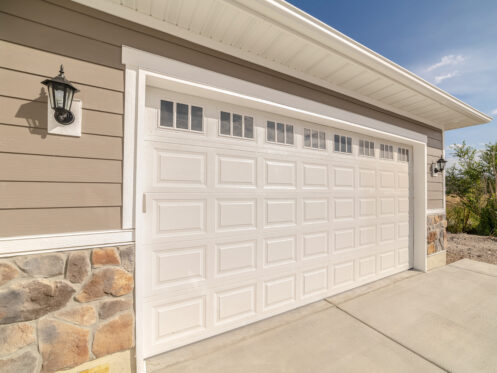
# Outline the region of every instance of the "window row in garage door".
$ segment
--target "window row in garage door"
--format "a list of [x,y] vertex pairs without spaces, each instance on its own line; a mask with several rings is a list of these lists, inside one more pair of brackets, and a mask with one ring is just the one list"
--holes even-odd
[[[170,102],[195,102],[202,110],[202,132],[180,131],[160,125],[161,100],[167,101],[168,92],[151,90],[147,98],[147,116],[142,162],[146,209],[143,233],[137,247],[147,264],[143,296],[146,312],[147,353],[151,355],[255,321],[409,268],[412,258],[410,163],[406,161],[395,162],[359,155],[360,140],[380,145],[386,141],[283,117],[280,122],[292,123],[294,146],[284,146],[267,142],[265,136],[271,114],[254,112],[227,104],[205,101],[174,94]],[[244,141],[219,135],[221,109],[244,113],[252,117],[254,140]],[[347,138],[351,138],[352,154],[304,148],[306,129],[319,132],[327,139],[337,132],[344,137],[347,151]],[[406,145],[389,143],[392,147],[410,150]]]

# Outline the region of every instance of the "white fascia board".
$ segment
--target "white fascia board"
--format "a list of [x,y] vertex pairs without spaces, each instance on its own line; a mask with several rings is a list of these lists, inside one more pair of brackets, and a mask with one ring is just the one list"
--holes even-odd
[[387,138],[397,141],[427,143],[427,136],[398,126],[333,107],[307,99],[201,68],[190,65],[182,62],[135,49],[123,45],[122,52],[122,64],[136,66],[140,69],[147,70],[147,84],[161,88],[181,92],[187,94],[193,94],[212,99],[216,99],[260,110],[267,111],[321,124]]

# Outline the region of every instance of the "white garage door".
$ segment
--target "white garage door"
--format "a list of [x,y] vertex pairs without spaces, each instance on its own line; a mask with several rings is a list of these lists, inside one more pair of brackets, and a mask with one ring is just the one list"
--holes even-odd
[[412,153],[408,146],[288,118],[156,89],[148,88],[142,163],[146,211],[143,215],[145,231],[138,243],[138,254],[146,258],[146,276],[141,300],[145,311],[144,330],[146,356],[150,356],[302,305],[412,267],[411,184],[409,157]]

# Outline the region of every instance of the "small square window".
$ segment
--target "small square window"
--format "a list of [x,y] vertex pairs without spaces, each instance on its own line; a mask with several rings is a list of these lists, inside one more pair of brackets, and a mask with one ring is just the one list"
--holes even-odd
[[229,112],[225,112],[221,111],[221,117],[220,132],[222,135],[226,135],[230,136],[231,134],[231,115]]
[[340,136],[338,135],[334,135],[334,151],[339,152],[340,150]]
[[326,149],[326,136],[325,132],[321,131],[319,133],[319,148],[322,149]]
[[165,127],[173,127],[174,123],[173,122],[174,118],[173,109],[174,103],[170,101],[167,101],[161,100],[160,105],[160,126]]
[[319,138],[318,131],[312,130],[312,147],[317,149],[318,148]]
[[359,140],[359,154],[362,155],[366,155],[365,152],[364,146],[364,142],[363,140]]
[[347,153],[351,154],[352,152],[352,139],[351,137],[335,135],[334,137],[335,143],[334,151],[338,152]]
[[267,123],[267,141],[274,142],[275,142],[275,122],[269,121]]
[[202,132],[203,130],[203,107],[191,106],[191,130],[193,131],[197,131]]
[[370,142],[370,150],[369,155],[373,157],[375,157],[375,155],[374,142]]
[[243,135],[243,129],[242,116],[238,114],[233,114],[233,136],[238,137],[242,137]]
[[277,137],[277,142],[280,143],[285,143],[285,125],[282,123],[277,123],[277,129],[276,133]]
[[180,103],[176,103],[176,128],[185,129],[189,129],[189,125],[188,124],[189,120],[188,115],[188,105]]
[[294,138],[293,125],[286,124],[286,144],[294,145]]
[[249,116],[244,116],[244,137],[247,138],[253,139],[254,137],[253,117]]
[[311,147],[311,130],[306,128],[305,130],[304,128],[304,147]]
[[347,153],[352,153],[352,139],[351,137],[347,137]]

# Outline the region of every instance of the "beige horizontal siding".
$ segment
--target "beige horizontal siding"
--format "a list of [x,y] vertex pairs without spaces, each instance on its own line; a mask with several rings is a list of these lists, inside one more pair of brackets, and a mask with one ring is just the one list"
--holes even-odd
[[117,137],[110,137],[95,135],[84,134],[80,137],[53,136],[47,135],[46,130],[41,130],[34,128],[27,128],[15,126],[4,125],[0,125],[0,152],[5,152],[31,154],[65,156],[74,157],[122,160],[122,139]]
[[[36,75],[0,68],[0,95],[31,100],[47,102],[47,93],[45,87],[41,85],[41,81],[51,76]],[[90,86],[74,84],[81,91],[75,94],[75,98],[83,101],[83,107],[90,109],[120,114],[123,114],[123,94],[124,93]],[[70,75],[68,71],[65,76],[70,79]]]
[[26,182],[0,182],[0,209],[48,208],[82,206],[80,207],[109,206],[121,206],[121,184],[87,183]]
[[67,76],[72,82],[114,90],[122,92],[124,90],[123,71],[119,69],[93,64],[91,69],[88,68],[88,63],[75,59],[53,54],[39,50],[18,45],[0,40],[0,67],[39,75],[50,76],[54,76],[58,74],[58,66],[63,64]]
[[16,236],[59,233],[81,231],[109,230],[120,228],[120,223],[121,207],[92,207],[84,208],[64,208],[42,209],[8,209],[0,210],[0,236]]
[[444,175],[432,176],[431,171],[431,167],[432,163],[436,162],[443,154],[441,149],[430,147],[428,145],[427,150],[427,203],[428,209],[439,209],[443,208],[444,191],[443,189]]
[[[18,2],[21,18],[0,12],[0,39],[46,51],[54,52],[63,56],[68,56],[82,60],[106,66],[118,68],[122,67],[121,60],[121,47],[112,45],[72,33],[64,32],[59,29],[45,25],[43,21],[40,23],[29,21],[22,16],[27,16],[26,12],[30,7],[38,5],[42,6],[46,4],[42,1],[28,1]],[[15,5],[2,0],[0,3],[0,10],[4,10],[9,5]]]
[[63,182],[89,182],[122,183],[122,161],[102,160],[48,156],[4,153],[0,153],[0,181],[40,181]]
[[[41,129],[47,129],[47,103],[9,97],[0,96],[0,124],[4,124]],[[82,113],[84,123],[82,129],[82,134],[91,134],[122,137],[123,135],[123,116],[120,114],[108,113],[84,109]]]

